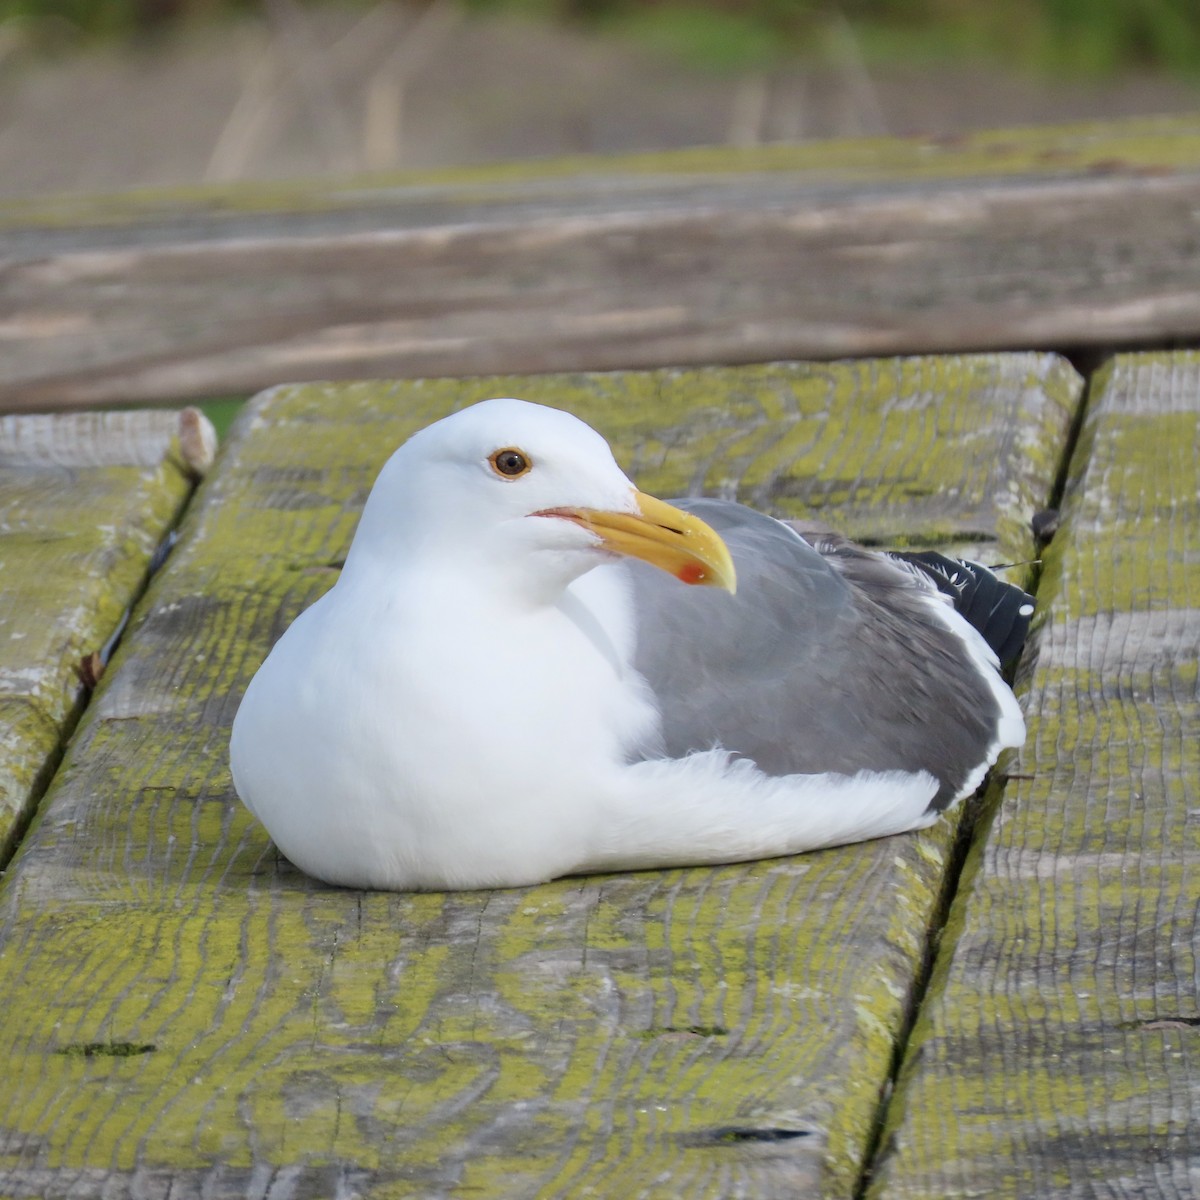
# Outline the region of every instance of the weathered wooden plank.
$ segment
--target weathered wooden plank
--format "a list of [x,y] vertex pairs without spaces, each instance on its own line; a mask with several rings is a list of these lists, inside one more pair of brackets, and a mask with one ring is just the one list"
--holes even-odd
[[903,352],[1102,345],[1139,339],[1200,336],[1200,256],[1194,253],[1200,204],[1200,121],[1186,119],[1103,130],[1027,131],[951,144],[882,141],[829,147],[659,156],[645,162],[579,162],[433,184],[416,181],[371,191],[219,194],[165,205],[161,197],[115,205],[81,227],[62,229],[63,213],[34,217],[26,207],[0,213],[6,248],[0,275],[0,406],[45,406],[249,391],[286,379],[599,369]]
[[810,187],[820,184],[831,195],[883,183],[954,182],[988,176],[1021,179],[1089,175],[1162,174],[1194,166],[1200,153],[1200,125],[1193,116],[1161,117],[972,132],[954,136],[853,138],[740,147],[702,147],[648,154],[571,156],[427,171],[403,171],[364,179],[141,190],[110,195],[67,194],[0,201],[0,227],[8,244],[26,258],[82,250],[281,234],[304,236],[335,233],[350,221],[357,230],[415,229],[441,225],[448,206],[468,225],[497,212],[516,219],[536,203],[551,212],[569,201],[583,215],[611,211],[622,194],[687,192],[700,180],[738,185],[738,177],[797,176]]
[[81,660],[104,646],[142,585],[152,553],[191,490],[190,473],[180,456],[178,442],[179,414],[171,412],[111,413],[0,418],[0,686],[0,866],[6,861],[12,839],[42,790],[87,691],[80,674]]
[[871,1196],[879,1200],[968,1197],[1195,1197],[1200,1156],[1200,1010],[1197,981],[1200,838],[1196,799],[1200,791],[1200,461],[1200,357],[1193,353],[1120,356],[1099,375],[1071,480],[1064,521],[1048,555],[1035,670],[1025,696],[1031,736],[989,837],[972,854],[936,969],[934,988],[918,1022],[889,1121],[887,1145]]
[[988,554],[1027,556],[1027,515],[1046,500],[1079,389],[1078,376],[1054,356],[1024,355],[854,364],[283,388],[253,402],[191,510],[168,568],[155,580],[0,893],[0,1055],[0,1195],[292,1196],[852,1196],[941,887],[954,822],[914,836],[762,864],[573,879],[526,890],[440,895],[362,893],[319,886],[282,862],[232,794],[225,745],[238,698],[273,638],[332,579],[377,466],[405,432],[473,398],[515,393],[580,410],[613,437],[619,456],[652,490],[739,493],[795,514],[805,502],[859,533],[912,528],[939,538],[988,535]]

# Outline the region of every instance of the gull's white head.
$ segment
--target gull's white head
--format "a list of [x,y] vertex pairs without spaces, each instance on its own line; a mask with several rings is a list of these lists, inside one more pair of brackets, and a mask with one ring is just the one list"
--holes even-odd
[[492,578],[508,576],[537,583],[537,590],[560,588],[614,553],[648,560],[688,583],[707,583],[734,589],[734,572],[728,551],[716,533],[696,518],[638,491],[618,466],[605,440],[593,429],[568,413],[515,399],[494,399],[471,406],[419,431],[394,453],[382,470],[369,497],[346,565],[349,573],[368,562],[386,568],[411,563],[426,571],[447,564],[482,569]]

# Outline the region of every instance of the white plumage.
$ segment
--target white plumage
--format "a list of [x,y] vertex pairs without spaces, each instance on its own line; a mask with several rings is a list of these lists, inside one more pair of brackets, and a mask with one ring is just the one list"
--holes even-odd
[[[756,621],[756,598],[678,582],[732,584],[732,568],[723,541],[701,520],[637,493],[598,434],[566,413],[506,398],[477,405],[422,430],[397,451],[379,475],[336,587],[294,621],[254,678],[235,719],[230,757],[238,793],[288,858],[319,879],[350,886],[398,889],[518,886],[577,872],[732,861],[799,851],[917,828],[936,820],[938,806],[972,789],[1000,750],[1023,739],[1021,715],[985,643],[932,589],[904,581],[906,603],[930,614],[921,629],[955,644],[955,669],[989,713],[954,781],[937,764],[866,741],[861,766],[851,745],[829,747],[839,770],[759,770],[740,741],[765,726],[754,714],[755,677],[775,670],[770,660],[721,692],[720,676],[702,681],[709,709],[728,704],[731,732],[714,738],[707,718],[696,717],[694,739],[662,718],[674,695],[699,703],[701,682],[673,682],[675,666],[705,659],[705,643],[739,638],[737,622]],[[798,537],[771,521],[809,571],[821,571],[812,597],[797,593],[797,621],[821,622],[818,601],[842,623],[858,601],[840,575]],[[792,725],[815,724],[815,702],[801,681],[811,674],[798,657],[783,691],[796,697]],[[754,580],[775,565],[755,562],[729,534],[739,572]],[[639,664],[639,641],[653,632],[661,667]],[[826,652],[852,658],[854,643],[830,642]],[[676,607],[686,603],[682,632],[670,632]],[[820,739],[797,760],[821,762]]]

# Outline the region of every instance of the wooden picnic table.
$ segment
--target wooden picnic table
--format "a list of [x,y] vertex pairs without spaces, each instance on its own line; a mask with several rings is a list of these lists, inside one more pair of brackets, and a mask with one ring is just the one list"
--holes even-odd
[[217,189],[0,205],[0,407],[36,408],[248,393],[281,381],[617,369],[922,352],[1155,345],[1200,337],[1200,116],[939,138],[884,139],[574,160],[305,187]]
[[[273,388],[248,404],[203,483],[177,438],[175,413],[7,417],[0,429],[0,716],[0,808],[17,851],[0,882],[0,1197],[871,1197],[1180,1197],[1196,1195],[1200,1126],[1196,957],[1200,770],[1200,354],[1162,351],[1119,355],[1084,378],[1059,354],[1027,351],[638,371],[302,384]],[[932,544],[1019,566],[1013,577],[1038,591],[1039,614],[1017,678],[1031,736],[978,799],[922,833],[756,864],[572,878],[533,888],[457,894],[371,894],[318,885],[285,862],[233,794],[225,746],[241,693],[275,636],[335,578],[375,471],[406,433],[471,400],[505,393],[558,404],[595,423],[642,486],[660,494],[729,494],[783,516],[815,516],[870,544]],[[74,669],[113,637],[128,606],[133,615],[93,693]],[[1043,554],[1029,518],[1055,504],[1062,522]],[[151,578],[151,556],[182,507],[176,546]]]

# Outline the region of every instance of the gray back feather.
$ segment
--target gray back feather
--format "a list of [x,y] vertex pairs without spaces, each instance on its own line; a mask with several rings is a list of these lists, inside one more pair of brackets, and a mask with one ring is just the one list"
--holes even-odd
[[673,757],[718,745],[752,759],[769,774],[926,769],[941,781],[936,807],[947,804],[987,755],[1000,713],[994,697],[966,648],[928,605],[929,584],[885,558],[832,535],[814,535],[815,547],[778,521],[724,500],[672,501],[710,523],[728,543],[738,572],[737,596],[709,588],[684,587],[659,570],[630,562],[638,620],[637,666],[650,684],[662,710],[667,754]]

